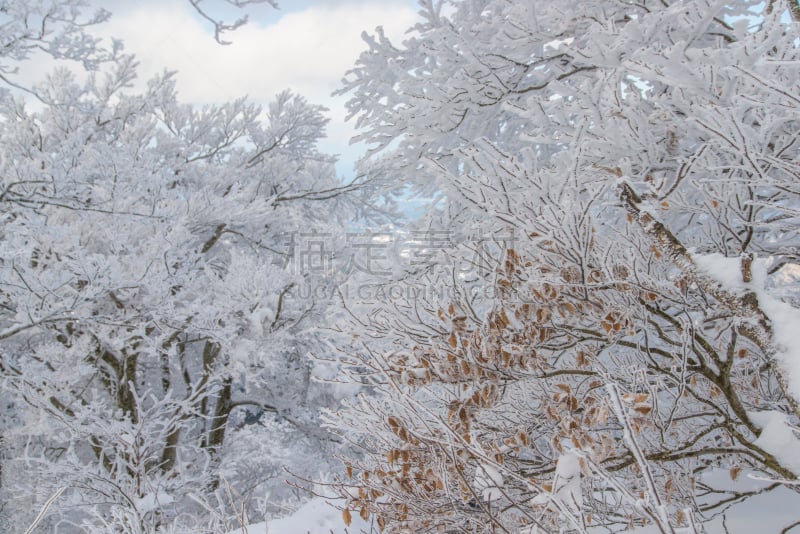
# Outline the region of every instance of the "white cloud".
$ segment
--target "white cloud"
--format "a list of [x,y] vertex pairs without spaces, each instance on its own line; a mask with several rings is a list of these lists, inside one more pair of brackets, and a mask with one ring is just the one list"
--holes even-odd
[[272,18],[268,25],[257,19],[225,37],[233,42],[225,47],[214,42],[209,25],[195,16],[188,2],[126,4],[102,29],[102,34],[121,38],[129,52],[135,53],[140,62],[140,78],[144,80],[165,69],[178,71],[177,85],[181,101],[193,103],[218,103],[246,95],[256,102],[267,102],[278,92],[288,88],[305,96],[309,101],[329,107],[332,121],[328,129],[330,139],[323,145],[327,151],[342,152],[345,160],[356,156],[346,142],[353,133],[349,125],[344,124],[344,97],[331,98],[346,71],[351,68],[366,45],[361,38],[362,31],[372,32],[379,24],[393,40],[402,41],[405,30],[414,24],[416,16],[412,0],[350,0],[345,1],[317,2],[302,10],[289,11],[289,1],[283,1],[279,19]]

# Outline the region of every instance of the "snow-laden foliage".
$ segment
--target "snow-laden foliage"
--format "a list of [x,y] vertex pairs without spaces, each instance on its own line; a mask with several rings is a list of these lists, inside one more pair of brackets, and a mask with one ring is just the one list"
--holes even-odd
[[[408,282],[429,290],[405,293],[356,317],[357,346],[340,350],[350,377],[370,390],[331,420],[339,435],[361,446],[363,454],[347,460],[347,475],[337,487],[351,510],[389,532],[584,532],[598,526],[615,531],[646,524],[661,532],[692,531],[760,491],[797,487],[799,364],[788,333],[800,327],[791,304],[796,298],[800,164],[800,61],[796,2],[466,0],[450,2],[420,1],[422,19],[401,47],[381,35],[365,37],[369,47],[345,81],[351,111],[373,151],[361,164],[366,175],[411,180],[419,193],[437,199],[420,229],[448,233],[456,246],[438,249],[436,261],[407,275]],[[746,489],[733,481],[748,475],[769,481]]]
[[334,315],[326,300],[315,300],[305,286],[327,284],[330,273],[300,265],[304,235],[316,232],[332,236],[364,205],[366,190],[361,182],[343,184],[334,173],[334,159],[314,148],[325,130],[324,109],[285,91],[264,110],[244,100],[199,108],[179,103],[171,74],[152,79],[141,94],[128,88],[135,75],[135,60],[116,49],[110,54],[84,32],[79,1],[57,2],[2,2],[3,40],[0,73],[8,78],[34,48],[43,49],[58,59],[80,59],[93,70],[78,76],[62,67],[26,92],[8,80],[0,95],[0,374],[2,389],[2,470],[0,531],[23,532],[42,510],[37,528],[61,532],[223,532],[264,511],[275,511],[291,494],[283,483],[286,467],[306,476],[318,475],[333,440],[319,429],[315,407],[336,402],[335,389],[312,382],[308,352],[324,350],[316,326]]
[[0,80],[5,83],[1,91],[7,91],[9,86],[20,87],[16,80],[21,61],[25,61],[38,54],[45,54],[55,59],[64,59],[80,62],[85,68],[94,69],[102,62],[109,59],[111,55],[97,40],[84,30],[88,27],[106,21],[110,15],[108,11],[100,9],[92,14],[85,13],[88,3],[84,0],[62,0],[51,2],[31,2],[27,0],[5,0],[0,6]]

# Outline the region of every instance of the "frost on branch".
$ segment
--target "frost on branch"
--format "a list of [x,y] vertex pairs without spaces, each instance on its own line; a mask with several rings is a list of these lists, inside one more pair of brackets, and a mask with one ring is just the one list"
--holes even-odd
[[[322,109],[289,92],[280,94],[266,110],[243,99],[201,108],[179,103],[171,74],[153,78],[141,94],[127,87],[136,74],[133,58],[118,56],[84,79],[59,68],[35,87],[37,105],[9,92],[0,93],[0,376],[2,470],[0,531],[23,532],[36,520],[39,529],[52,530],[66,523],[83,532],[225,532],[254,514],[275,513],[297,496],[283,484],[285,467],[307,477],[324,467],[324,460],[309,466],[306,457],[327,458],[336,445],[319,427],[318,406],[336,403],[339,393],[329,385],[313,382],[308,352],[325,350],[321,331],[313,327],[336,316],[335,302],[314,298],[309,286],[330,284],[329,273],[307,272],[297,262],[295,233],[338,234],[356,210],[369,210],[369,191],[362,179],[343,184],[335,174],[334,159],[315,148],[327,125]],[[3,2],[7,41],[1,60],[26,60],[27,46],[44,47],[44,38],[58,41],[48,49],[56,58],[68,58],[83,27],[78,2]],[[31,34],[35,15],[55,24],[65,34]],[[90,62],[94,48],[84,46],[75,52]]]
[[[795,331],[796,282],[782,284],[797,270],[800,132],[797,26],[788,15],[791,4],[750,2],[630,3],[577,1],[557,5],[523,1],[455,2],[453,10],[442,15],[432,3],[421,4],[426,16],[400,47],[378,34],[345,81],[350,110],[374,151],[360,163],[365,175],[411,179],[420,196],[437,199],[417,229],[448,232],[455,245],[437,254],[437,262],[408,273],[406,280],[438,289],[421,295],[410,292],[364,309],[353,321],[361,342],[341,349],[351,379],[368,384],[372,393],[340,412],[332,423],[363,452],[348,459],[353,477],[341,481],[342,497],[391,532],[434,530],[461,532],[586,530],[597,524],[615,531],[650,524],[664,532],[701,529],[761,492],[774,496],[783,481],[796,481],[799,474],[788,452],[799,418],[789,346],[780,332]],[[557,466],[581,458],[583,477],[570,477],[568,499],[558,498]],[[719,283],[702,258],[729,258],[741,283]],[[732,483],[743,474],[775,482],[756,489]],[[504,483],[493,485],[489,501],[484,466],[492,466]]]
[[87,30],[90,26],[106,21],[111,15],[108,11],[101,9],[90,15],[84,13],[88,3],[84,0],[60,0],[52,2],[32,2],[25,0],[5,0],[0,7],[0,81],[7,85],[25,90],[31,90],[20,85],[17,80],[20,64],[37,54],[46,54],[57,60],[68,60],[80,62],[86,70],[96,70],[101,63],[111,60],[113,56],[101,45],[100,40],[92,36]]

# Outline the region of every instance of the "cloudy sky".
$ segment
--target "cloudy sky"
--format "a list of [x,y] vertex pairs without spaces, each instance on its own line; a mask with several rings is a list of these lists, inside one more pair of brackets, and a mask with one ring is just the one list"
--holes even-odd
[[[365,45],[361,38],[362,31],[371,32],[381,25],[391,39],[401,41],[405,32],[416,20],[417,2],[413,0],[279,0],[280,11],[267,6],[247,6],[250,23],[223,37],[233,43],[224,47],[214,42],[212,25],[198,16],[187,0],[97,0],[96,4],[114,13],[111,20],[98,29],[98,33],[122,38],[127,50],[136,54],[140,62],[140,78],[145,79],[165,69],[178,70],[177,85],[181,101],[198,104],[219,103],[245,95],[258,102],[267,103],[276,92],[289,88],[303,95],[310,101],[330,108],[329,138],[322,147],[326,152],[341,154],[339,173],[348,174],[361,148],[349,146],[348,140],[354,134],[350,124],[345,124],[344,97],[332,97],[346,71],[351,68]],[[224,0],[204,0],[202,5],[231,22],[242,13],[235,10],[219,11]]]

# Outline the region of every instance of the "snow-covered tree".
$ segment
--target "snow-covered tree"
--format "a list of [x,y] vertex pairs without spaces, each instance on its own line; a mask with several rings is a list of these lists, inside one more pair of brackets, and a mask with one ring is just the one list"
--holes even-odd
[[[85,532],[228,531],[248,514],[281,504],[288,492],[281,489],[285,466],[311,476],[319,466],[330,438],[319,430],[314,407],[334,403],[336,392],[326,385],[313,385],[307,353],[321,346],[315,326],[336,312],[303,287],[329,283],[330,273],[317,262],[304,262],[309,253],[333,253],[308,247],[310,237],[335,234],[364,204],[367,192],[363,182],[342,183],[334,172],[334,159],[315,148],[327,125],[323,109],[285,91],[265,109],[243,100],[199,108],[179,103],[170,73],[150,80],[143,93],[131,90],[136,61],[117,47],[110,53],[85,33],[80,1],[2,3],[4,31],[0,71],[7,86],[0,91],[0,374],[2,389],[2,531],[23,532],[43,509],[38,528]],[[35,47],[59,59],[81,60],[90,70],[77,75],[63,66],[35,87],[18,88],[11,76]]]
[[8,90],[8,86],[24,89],[17,80],[20,63],[38,54],[45,54],[57,60],[69,60],[80,62],[86,69],[96,69],[99,63],[108,59],[109,53],[96,38],[92,37],[86,30],[90,26],[106,21],[111,13],[101,9],[90,15],[85,14],[86,0],[62,0],[51,2],[29,2],[25,0],[5,0],[0,6],[0,79],[4,83],[3,91]]
[[[357,513],[389,532],[582,532],[598,526],[614,531],[648,523],[661,532],[692,531],[757,493],[797,488],[800,367],[791,332],[800,325],[797,300],[800,151],[800,57],[798,49],[798,7],[795,2],[603,1],[468,0],[451,2],[420,1],[422,19],[401,47],[378,32],[345,82],[351,111],[373,151],[362,163],[364,173],[374,177],[411,180],[418,193],[436,198],[419,231],[448,232],[454,246],[439,249],[430,265],[406,273],[407,292],[353,319],[359,333],[356,349],[341,348],[351,378],[372,389],[332,419],[340,435],[361,447],[363,454],[350,458],[339,491],[349,502],[345,517]],[[746,474],[767,480],[761,485],[738,484]]]

